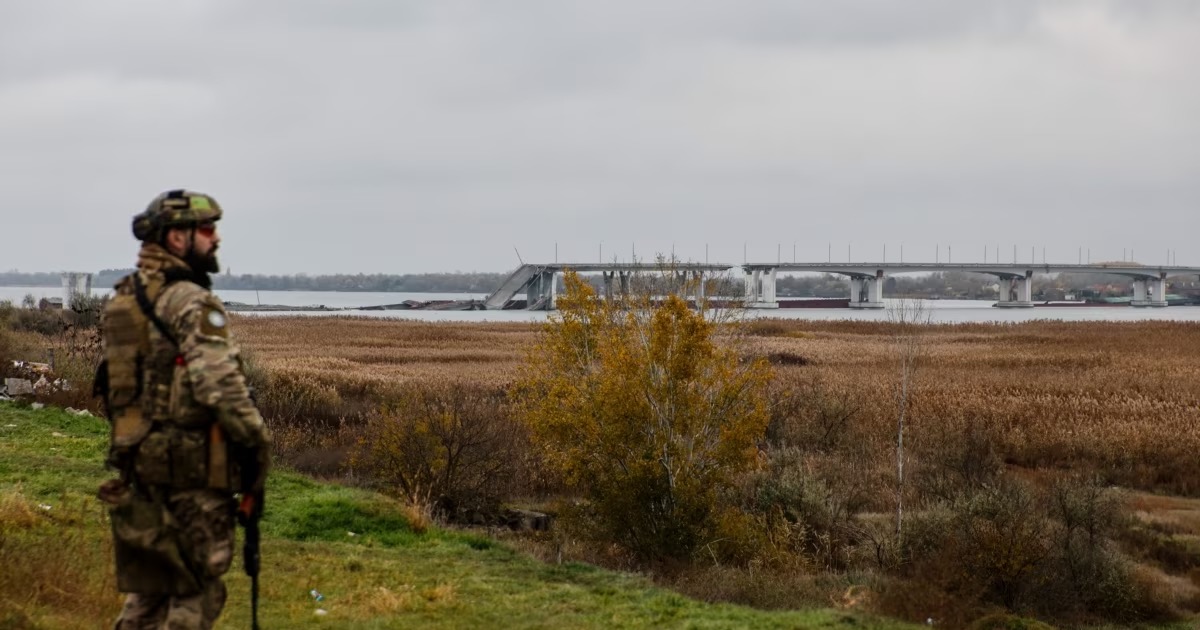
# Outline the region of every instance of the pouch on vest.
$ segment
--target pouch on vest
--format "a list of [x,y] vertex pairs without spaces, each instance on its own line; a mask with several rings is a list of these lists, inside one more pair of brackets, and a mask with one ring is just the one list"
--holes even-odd
[[149,434],[141,441],[133,460],[135,475],[141,483],[153,485],[167,485],[172,482],[171,439],[166,431],[160,430]]
[[146,317],[142,312],[134,295],[119,292],[110,301],[105,311],[104,342],[104,362],[106,369],[107,383],[105,401],[112,424],[111,447],[115,456],[124,455],[145,438],[151,427],[151,421],[143,414],[139,399],[142,393],[141,381],[142,363],[149,350],[149,343]]
[[155,595],[190,595],[200,592],[200,582],[185,557],[181,546],[182,528],[164,504],[127,490],[106,499],[113,531],[118,590],[122,592]]
[[193,430],[185,430],[172,427],[166,431],[170,435],[171,449],[170,453],[171,461],[170,467],[172,475],[170,483],[172,487],[181,489],[202,488],[207,487],[209,483],[208,463],[209,459],[208,437],[205,432]]

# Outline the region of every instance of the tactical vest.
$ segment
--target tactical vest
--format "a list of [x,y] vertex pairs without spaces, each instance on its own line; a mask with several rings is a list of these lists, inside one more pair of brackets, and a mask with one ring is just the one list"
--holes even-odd
[[132,274],[119,281],[104,313],[104,359],[97,377],[97,391],[104,398],[111,425],[108,465],[120,471],[125,480],[147,487],[168,487],[178,490],[208,488],[237,491],[236,471],[232,470],[227,445],[218,423],[208,409],[184,403],[192,396],[186,363],[174,334],[155,312],[156,301],[173,283],[186,278],[185,274],[168,272],[164,274]]

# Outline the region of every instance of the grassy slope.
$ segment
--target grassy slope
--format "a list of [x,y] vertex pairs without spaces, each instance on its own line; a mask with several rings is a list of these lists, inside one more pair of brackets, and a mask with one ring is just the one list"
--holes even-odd
[[[419,534],[412,531],[393,502],[368,492],[318,483],[283,470],[271,477],[264,529],[264,564],[259,615],[268,627],[480,627],[881,628],[905,628],[903,624],[831,611],[771,612],[697,602],[653,586],[641,578],[576,564],[548,567],[479,536],[439,530]],[[0,567],[0,628],[106,627],[119,610],[120,597],[115,591],[107,526],[103,509],[91,496],[106,475],[101,466],[107,428],[103,420],[48,409],[35,411],[0,402]],[[222,626],[243,628],[249,622],[248,581],[236,565],[226,580],[231,593]],[[315,587],[325,599],[317,605],[308,593]],[[319,605],[328,614],[314,614]]]

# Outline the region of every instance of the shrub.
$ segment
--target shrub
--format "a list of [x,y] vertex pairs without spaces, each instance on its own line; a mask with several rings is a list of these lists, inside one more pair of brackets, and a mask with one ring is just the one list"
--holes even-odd
[[1135,578],[1132,565],[1118,554],[1110,539],[1123,522],[1120,497],[1113,491],[1105,487],[1094,477],[1068,477],[1055,481],[1047,493],[1047,511],[1055,521],[1050,533],[1051,551],[1044,566],[1044,588],[1039,591],[1035,606],[1044,612],[1061,617],[1068,615],[1099,615],[1109,620],[1130,621],[1169,617],[1169,606],[1155,600],[1153,593]]
[[67,322],[64,312],[60,310],[41,310],[34,308],[22,308],[16,310],[10,317],[9,327],[14,331],[23,332],[30,332],[47,336],[55,336],[62,332]]
[[923,496],[938,500],[952,501],[962,493],[980,488],[996,479],[1003,470],[1000,441],[996,431],[988,419],[969,414],[943,419],[944,428],[926,433],[913,447],[918,463],[914,479],[916,487]]
[[479,387],[428,384],[408,386],[380,412],[369,419],[352,459],[353,466],[375,484],[408,500],[411,505],[428,508],[434,505],[443,516],[456,517],[460,511],[491,511],[525,469],[524,432],[508,412],[503,390]]
[[766,434],[771,446],[784,447],[794,446],[810,452],[840,452],[861,440],[859,421],[862,404],[853,390],[836,390],[825,383],[816,375],[799,381],[794,384],[778,385],[771,388],[771,417]]
[[748,498],[745,507],[749,512],[760,515],[778,553],[786,552],[803,554],[828,569],[845,569],[862,532],[862,525],[855,520],[866,504],[868,491],[862,474],[843,474],[850,472],[840,457],[817,455],[806,455],[797,448],[779,448],[768,451],[766,465],[749,475],[743,492]]
[[971,575],[983,583],[986,597],[1012,609],[1024,603],[1023,597],[1031,590],[1038,587],[1039,568],[1047,553],[1047,534],[1050,526],[1039,508],[1035,494],[1026,484],[1015,480],[1004,479],[996,485],[983,488],[979,493],[965,498],[955,507],[951,545],[967,580]]
[[[1173,603],[1153,581],[1141,575],[1117,551],[1111,539],[1124,521],[1119,498],[1093,478],[1067,478],[1056,480],[1043,492],[1013,478],[999,477],[995,482],[962,492],[958,499],[914,515],[906,531],[903,546],[905,584],[893,584],[885,602],[888,612],[920,620],[915,614],[937,614],[962,619],[985,604],[999,604],[1011,611],[1030,611],[1047,618],[1078,622],[1100,619],[1124,622],[1170,619]],[[923,607],[910,607],[918,599]]]
[[619,300],[602,300],[573,273],[568,273],[558,317],[547,323],[538,344],[528,356],[512,395],[537,447],[589,501],[583,512],[601,539],[617,543],[643,561],[687,558],[709,539],[720,491],[755,462],[755,443],[762,437],[768,417],[764,402],[770,370],[764,360],[741,361],[737,352],[716,345],[717,325],[674,294],[658,301],[652,295],[637,295]]

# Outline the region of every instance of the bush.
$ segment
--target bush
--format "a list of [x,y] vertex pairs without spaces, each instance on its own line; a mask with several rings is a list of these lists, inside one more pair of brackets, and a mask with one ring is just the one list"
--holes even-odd
[[771,416],[766,435],[772,447],[796,447],[808,452],[830,453],[851,450],[863,440],[861,424],[862,403],[853,390],[837,390],[825,383],[816,375],[788,385],[777,385],[771,388]]
[[13,330],[19,332],[29,332],[47,336],[54,336],[62,333],[68,321],[62,310],[41,310],[34,308],[22,308],[16,310],[10,317],[9,327]]
[[992,483],[962,493],[957,500],[913,515],[903,539],[903,574],[909,580],[892,584],[883,602],[885,611],[919,621],[929,614],[963,621],[989,604],[999,604],[1014,612],[1030,611],[1046,618],[1078,622],[1100,619],[1125,622],[1171,619],[1172,604],[1146,576],[1140,577],[1117,551],[1111,539],[1123,522],[1120,499],[1094,479],[1067,478],[1054,481],[1045,491],[1004,476]]
[[824,568],[841,570],[848,569],[854,546],[858,544],[864,531],[857,517],[867,503],[868,489],[861,474],[853,475],[840,457],[820,455],[806,455],[797,448],[770,449],[765,466],[749,475],[742,493],[746,497],[745,510],[760,516],[768,533],[772,534],[772,546],[776,554],[801,554],[814,560]]
[[86,329],[94,329],[100,326],[104,310],[110,299],[109,295],[101,296],[86,296],[79,294],[73,296],[68,306],[71,314],[69,318],[71,324]]
[[1004,469],[998,432],[987,419],[973,415],[962,415],[943,419],[944,429],[928,432],[914,444],[913,450],[917,457],[917,465],[914,477],[915,486],[924,497],[953,502],[961,493],[974,491],[996,480]]
[[761,439],[768,419],[765,398],[770,371],[764,360],[741,361],[737,352],[716,346],[717,325],[674,294],[660,300],[648,293],[617,300],[602,300],[573,273],[566,274],[566,294],[558,301],[559,316],[548,323],[512,391],[521,417],[530,429],[535,444],[572,485],[580,489],[589,502],[577,512],[589,521],[589,531],[602,540],[619,545],[644,562],[687,559],[711,539],[721,491],[755,462],[756,444]]
[[1039,591],[1035,606],[1042,611],[1059,617],[1097,615],[1110,620],[1128,621],[1170,618],[1170,605],[1156,600],[1151,590],[1136,579],[1132,564],[1120,556],[1111,541],[1124,519],[1120,497],[1094,477],[1068,477],[1054,482],[1047,495],[1047,509],[1054,522],[1050,537],[1051,552],[1046,559],[1043,582],[1046,586]]
[[492,512],[524,470],[526,452],[524,431],[509,414],[503,391],[480,387],[429,384],[408,386],[380,412],[369,419],[352,459],[353,466],[373,483],[417,506],[435,506],[440,515],[453,518],[467,511]]

